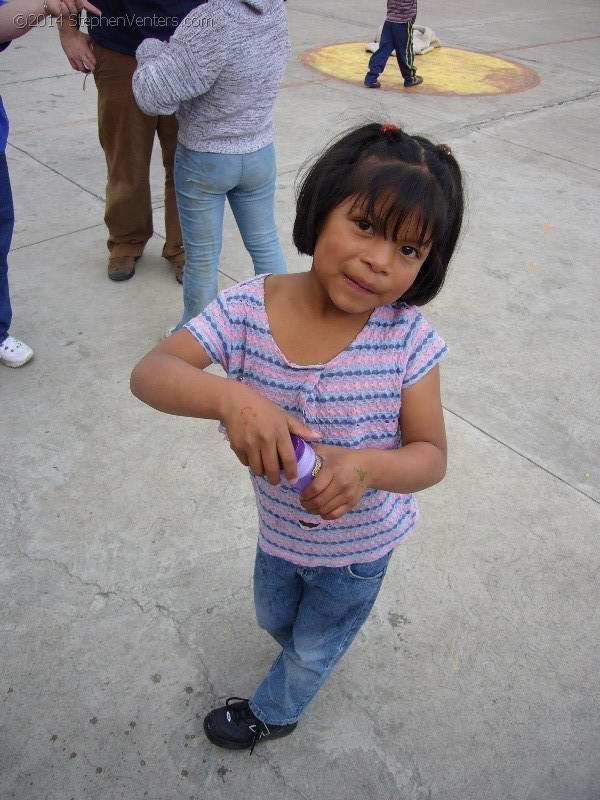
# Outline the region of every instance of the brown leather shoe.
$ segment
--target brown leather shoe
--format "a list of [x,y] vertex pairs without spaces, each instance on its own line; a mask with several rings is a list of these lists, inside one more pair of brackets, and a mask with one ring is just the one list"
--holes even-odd
[[176,255],[167,259],[171,263],[173,267],[175,276],[178,283],[183,284],[183,277],[185,262],[185,252],[182,251]]
[[132,256],[119,256],[117,257],[110,257],[108,264],[108,277],[114,281],[124,281],[130,279],[135,273],[135,265],[136,257]]

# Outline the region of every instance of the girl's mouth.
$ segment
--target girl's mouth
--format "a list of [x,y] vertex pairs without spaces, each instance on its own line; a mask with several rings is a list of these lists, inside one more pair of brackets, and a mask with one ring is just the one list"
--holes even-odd
[[344,279],[351,289],[357,293],[365,295],[372,295],[377,293],[367,285],[363,283],[357,281],[353,279],[346,275],[344,275]]

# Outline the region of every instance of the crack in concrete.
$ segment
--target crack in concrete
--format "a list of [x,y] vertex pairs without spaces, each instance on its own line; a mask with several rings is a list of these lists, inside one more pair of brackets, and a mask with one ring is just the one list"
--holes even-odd
[[9,86],[18,84],[31,83],[38,83],[42,81],[49,80],[54,80],[58,78],[70,78],[74,77],[73,71],[65,73],[60,73],[52,75],[39,76],[27,79],[28,78],[19,78],[13,81],[8,81],[2,84],[4,86]]
[[[99,228],[106,230],[104,223],[100,223],[98,224],[60,233],[54,236],[20,245],[11,248],[11,252],[13,252],[42,244],[66,237],[89,231]],[[88,192],[84,188],[83,191]]]
[[594,172],[598,172],[598,169],[590,164],[586,164],[561,156],[549,152],[536,147],[531,146],[515,141],[511,139],[502,137],[497,134],[493,133],[484,132],[486,136],[505,143],[514,147],[523,149],[536,154],[545,156],[549,158],[563,162],[570,165]]
[[199,651],[191,645],[183,633],[181,624],[174,613],[165,606],[159,603],[153,603],[145,606],[134,597],[125,597],[117,592],[104,589],[99,583],[92,581],[86,581],[80,576],[70,571],[67,565],[62,562],[46,557],[40,558],[27,553],[17,544],[18,553],[29,562],[48,564],[63,571],[72,580],[76,581],[85,588],[95,589],[97,595],[106,599],[113,597],[126,604],[131,602],[144,616],[155,610],[162,616],[168,619],[171,623],[181,644],[197,658],[200,663],[202,671],[213,697],[215,696],[214,685],[210,679],[208,670]]
[[477,425],[468,419],[444,405],[443,407],[445,411],[464,422],[471,427],[484,435],[489,439],[496,442],[522,459],[528,462],[575,491],[582,495],[596,504],[600,506],[600,500],[578,487],[559,475],[555,473],[532,458]]
[[49,165],[26,150],[18,146],[13,143],[9,142],[8,146],[14,149],[24,155],[30,158],[37,163],[49,170],[62,179],[67,181],[82,191],[104,204],[105,201],[103,197],[90,191],[80,184]]
[[550,109],[564,106],[594,98],[600,94],[600,89],[594,89],[583,94],[561,100],[557,100],[541,104],[524,109],[519,109],[511,111],[506,111],[499,115],[490,117],[452,128],[452,130],[460,130],[492,124],[516,117],[521,116],[525,116]]
[[279,764],[271,761],[271,758],[267,757],[265,760],[269,769],[283,785],[287,789],[303,800],[311,800],[311,798],[295,787],[288,784],[283,774]]

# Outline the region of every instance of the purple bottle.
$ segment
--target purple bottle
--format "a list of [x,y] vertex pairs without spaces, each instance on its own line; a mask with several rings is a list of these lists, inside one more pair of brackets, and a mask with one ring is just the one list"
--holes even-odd
[[[294,484],[287,484],[295,491],[299,493],[303,491],[317,475],[323,464],[322,458],[318,456],[310,445],[301,438],[294,434],[290,434],[298,465],[298,481]],[[282,480],[287,481],[282,470],[281,474]]]

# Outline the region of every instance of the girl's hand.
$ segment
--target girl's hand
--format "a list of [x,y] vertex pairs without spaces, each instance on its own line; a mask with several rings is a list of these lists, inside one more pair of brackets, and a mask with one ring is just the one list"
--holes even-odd
[[131,374],[131,389],[134,395],[152,407],[170,414],[200,418],[221,420],[227,432],[231,447],[241,462],[259,476],[266,476],[272,485],[280,484],[282,468],[289,482],[297,480],[297,464],[290,434],[294,433],[311,442],[318,440],[320,435],[243,382],[205,372],[212,361],[206,351],[189,331],[182,329],[174,333],[143,357]]
[[324,460],[323,467],[312,483],[301,493],[300,500],[306,510],[327,520],[338,519],[358,504],[367,489],[406,494],[428,488],[441,480],[445,474],[447,446],[440,394],[439,366],[435,365],[421,380],[403,390],[400,420],[402,447],[390,450],[368,449],[351,449],[321,445],[313,447]]
[[315,479],[300,495],[301,504],[309,513],[321,516],[325,521],[338,519],[358,504],[369,487],[368,478],[363,455],[364,451],[325,445],[314,445],[314,450],[323,460],[323,467]]
[[249,467],[256,476],[265,476],[272,485],[278,485],[282,479],[279,471],[283,470],[287,479],[292,483],[297,480],[297,464],[290,434],[294,433],[309,441],[316,441],[320,436],[280,407],[243,384],[233,384],[222,423],[226,429],[231,447],[242,464]]

